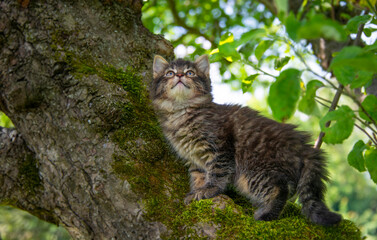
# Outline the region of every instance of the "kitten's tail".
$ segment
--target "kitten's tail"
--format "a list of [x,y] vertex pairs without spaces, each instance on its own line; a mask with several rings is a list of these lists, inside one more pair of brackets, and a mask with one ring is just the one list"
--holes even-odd
[[325,168],[326,165],[324,157],[322,156],[322,152],[315,149],[310,149],[310,153],[308,158],[304,161],[304,165],[300,179],[297,188],[299,199],[302,204],[302,213],[314,223],[325,226],[331,226],[336,224],[340,222],[342,218],[339,214],[330,211],[324,202],[325,185],[324,181],[328,181],[328,177],[327,172]]

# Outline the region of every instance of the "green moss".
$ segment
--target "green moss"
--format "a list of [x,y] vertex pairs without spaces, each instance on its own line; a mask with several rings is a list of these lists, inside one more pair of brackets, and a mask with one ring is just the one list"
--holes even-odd
[[[18,174],[17,179],[21,187],[20,191],[22,191],[26,195],[27,201],[31,203],[36,200],[35,197],[37,194],[43,191],[43,186],[40,179],[39,175],[38,162],[34,155],[30,154],[26,154],[24,158],[18,161]],[[59,222],[57,218],[49,211],[45,209],[37,207],[38,206],[31,204],[35,207],[31,208],[27,208],[31,206],[26,206],[16,198],[16,199],[7,198],[1,200],[1,205],[5,205],[10,206],[24,210],[29,212],[40,219],[54,224],[58,224]]]
[[39,177],[39,171],[37,165],[37,160],[33,155],[29,154],[27,154],[24,159],[19,160],[19,165],[18,180],[24,190],[33,195],[35,195],[38,190],[42,187],[40,178]]
[[114,171],[119,177],[127,180],[130,184],[133,191],[144,199],[143,201],[146,211],[146,217],[153,221],[160,221],[168,225],[183,208],[183,199],[188,190],[188,183],[187,170],[180,162],[176,161],[175,157],[167,146],[149,100],[148,93],[144,85],[142,80],[136,73],[129,70],[124,71],[107,66],[101,69],[99,74],[104,79],[110,82],[120,85],[129,94],[127,103],[117,103],[117,107],[122,108],[122,117],[119,125],[112,135],[112,139],[126,154],[120,155],[114,153],[112,166]]
[[212,200],[202,200],[191,204],[180,214],[174,220],[174,230],[170,238],[173,239],[183,235],[190,236],[190,239],[202,239],[203,235],[197,231],[198,227],[202,226],[206,224],[210,226],[215,226],[216,232],[216,239],[310,239],[361,239],[360,232],[352,222],[347,220],[342,221],[338,226],[332,227],[322,227],[308,222],[300,213],[299,207],[293,203],[288,204],[279,220],[267,222],[261,221],[255,221],[251,214],[246,214],[241,206],[235,204],[232,200],[228,200],[226,207],[222,209],[216,208]]

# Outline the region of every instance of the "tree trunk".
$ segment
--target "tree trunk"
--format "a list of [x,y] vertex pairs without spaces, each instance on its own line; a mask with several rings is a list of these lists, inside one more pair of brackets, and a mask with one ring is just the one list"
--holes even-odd
[[[189,207],[184,206],[183,199],[188,190],[187,170],[171,152],[164,140],[149,101],[147,87],[152,77],[151,68],[154,54],[159,54],[168,58],[173,58],[173,47],[163,37],[151,34],[141,23],[142,0],[109,1],[81,0],[76,1],[36,0],[2,0],[0,4],[0,108],[13,122],[15,129],[0,128],[0,204],[11,205],[29,212],[48,222],[63,225],[75,239],[150,239],[204,236],[215,238],[218,230],[226,240],[233,236],[279,239],[328,237],[328,239],[340,239],[351,236],[360,240],[360,231],[349,221],[344,221],[336,229],[313,226],[301,216],[298,209],[290,207],[291,212],[282,214],[283,221],[276,221],[273,225],[255,222],[250,214],[252,209],[245,199],[233,193],[232,200],[221,195],[215,199],[192,203]],[[243,206],[235,205],[233,201]]]
[[[156,161],[169,160],[168,149],[156,129],[157,124],[147,99],[144,84],[150,81],[153,55],[158,54],[172,57],[173,47],[160,36],[153,35],[141,25],[141,0],[115,2],[107,1],[35,1],[20,4],[16,1],[0,1],[0,109],[14,122],[15,130],[1,128],[0,135],[0,201],[28,211],[47,221],[63,225],[75,239],[121,239],[158,238],[163,225],[145,220],[141,199],[143,195],[133,192],[131,184],[116,168],[117,164],[126,164],[128,159],[141,162],[145,156],[156,156],[148,160],[152,165]],[[143,129],[134,129],[138,119],[131,118],[145,116]],[[143,111],[130,116],[126,106],[134,106],[134,112]],[[124,89],[118,85],[120,81],[126,81]],[[126,138],[120,134],[134,134]],[[166,169],[167,174],[175,175],[170,170]],[[126,141],[120,143],[115,140]]]

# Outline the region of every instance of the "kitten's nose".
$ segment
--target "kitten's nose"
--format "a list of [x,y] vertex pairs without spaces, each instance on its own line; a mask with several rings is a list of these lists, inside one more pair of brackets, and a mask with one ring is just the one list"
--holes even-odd
[[177,78],[178,76],[179,78],[184,76],[184,74],[176,74]]

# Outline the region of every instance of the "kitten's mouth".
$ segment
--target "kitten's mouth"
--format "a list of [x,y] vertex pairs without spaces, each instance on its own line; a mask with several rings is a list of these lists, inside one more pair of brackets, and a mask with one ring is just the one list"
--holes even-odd
[[170,89],[176,88],[175,87],[179,84],[183,84],[186,88],[190,89],[190,87],[180,80]]

